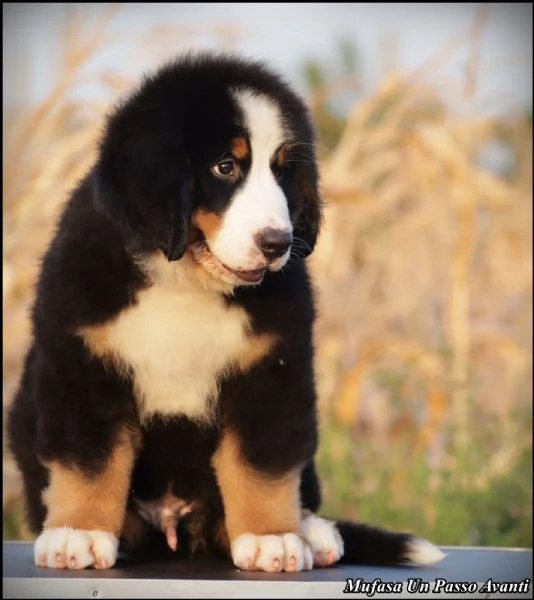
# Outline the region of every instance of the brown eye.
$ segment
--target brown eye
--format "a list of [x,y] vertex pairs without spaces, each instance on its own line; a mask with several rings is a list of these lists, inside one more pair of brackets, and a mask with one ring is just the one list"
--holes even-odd
[[230,159],[227,159],[215,164],[212,168],[212,171],[217,175],[221,177],[225,177],[226,178],[234,176],[236,173],[236,166],[234,161]]

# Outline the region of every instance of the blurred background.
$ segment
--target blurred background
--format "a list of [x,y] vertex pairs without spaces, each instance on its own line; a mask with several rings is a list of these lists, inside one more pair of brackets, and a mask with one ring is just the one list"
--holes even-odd
[[[3,399],[4,413],[16,389],[30,334],[28,314],[40,257],[51,237],[57,215],[68,194],[93,161],[104,115],[141,74],[190,47],[224,49],[267,60],[305,97],[316,123],[323,195],[326,203],[325,225],[310,264],[318,292],[317,369],[322,435],[318,462],[324,485],[324,515],[366,520],[381,526],[414,532],[442,545],[532,546],[532,4],[325,4],[178,4],[71,4],[3,3],[3,302],[4,312]],[[30,539],[23,521],[19,478],[4,442],[4,539]]]

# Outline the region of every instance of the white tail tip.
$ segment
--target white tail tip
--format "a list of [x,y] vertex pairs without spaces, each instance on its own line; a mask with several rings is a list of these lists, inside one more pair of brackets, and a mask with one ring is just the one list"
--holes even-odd
[[422,564],[429,564],[441,561],[446,555],[437,547],[426,540],[421,538],[414,538],[408,543],[408,547],[405,556],[411,562]]

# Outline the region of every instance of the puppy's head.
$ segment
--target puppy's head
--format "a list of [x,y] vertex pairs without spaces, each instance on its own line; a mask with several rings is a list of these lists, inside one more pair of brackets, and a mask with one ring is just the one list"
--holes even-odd
[[129,247],[136,253],[162,251],[168,261],[179,261],[186,253],[214,277],[230,285],[258,284],[268,270],[280,270],[292,255],[303,257],[312,252],[317,238],[321,216],[312,126],[305,106],[286,84],[262,65],[233,58],[205,55],[186,58],[167,66],[145,81],[138,90],[119,106],[108,122],[94,174],[96,203],[119,227]]

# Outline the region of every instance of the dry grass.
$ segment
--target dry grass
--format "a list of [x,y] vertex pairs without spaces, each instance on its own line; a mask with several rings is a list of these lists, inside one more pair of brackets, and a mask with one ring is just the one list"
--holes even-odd
[[[506,119],[461,116],[451,101],[426,76],[447,54],[445,47],[417,73],[394,73],[352,108],[334,151],[321,153],[322,186],[327,205],[324,229],[311,263],[320,294],[320,315],[317,331],[319,393],[323,418],[357,432],[364,443],[380,449],[382,461],[401,439],[409,457],[425,459],[437,475],[427,484],[439,489],[441,472],[455,472],[459,486],[481,490],[513,468],[523,450],[531,448],[530,429],[522,418],[531,402],[532,208],[532,123],[523,116]],[[40,257],[52,233],[56,216],[68,192],[93,161],[99,131],[108,102],[83,103],[70,99],[69,91],[78,84],[82,67],[103,42],[103,24],[87,33],[80,27],[70,36],[64,75],[47,99],[27,114],[18,115],[5,124],[4,217],[4,407],[11,402],[29,340],[28,310]],[[481,152],[493,143],[502,145],[511,158],[508,174],[491,173],[480,161]],[[481,28],[481,17],[466,36],[455,41],[472,45],[468,82],[457,86],[467,98],[476,86],[476,40]],[[469,470],[464,477],[460,458],[484,437],[485,467],[474,476]],[[110,100],[133,83],[107,73],[99,73],[99,79]],[[4,506],[17,495],[18,480],[9,461],[5,469]],[[320,96],[309,100],[316,111],[329,96],[323,88]],[[336,485],[327,483],[327,501]]]
[[[494,412],[505,418],[518,398],[517,386],[528,386],[531,347],[528,332],[531,301],[531,130],[526,118],[508,122],[496,119],[464,120],[450,113],[432,88],[393,75],[375,92],[354,107],[337,148],[324,162],[322,172],[324,194],[330,204],[321,243],[313,261],[323,298],[323,313],[319,331],[319,348],[331,357],[318,362],[331,365],[328,390],[322,396],[343,423],[356,423],[365,409],[364,387],[375,369],[388,363],[408,370],[420,397],[417,408],[426,416],[412,414],[412,422],[421,422],[413,442],[418,447],[424,439],[433,440],[433,432],[447,421],[452,422],[458,445],[463,445],[474,414],[469,411],[469,397],[474,398],[472,409]],[[515,155],[516,167],[507,179],[488,172],[477,160],[478,154],[490,141],[506,138],[509,151]],[[513,431],[507,431],[502,447],[518,442]],[[383,425],[385,414],[376,415]]]
[[[532,124],[526,114],[506,119],[464,115],[462,109],[475,94],[478,42],[486,14],[481,10],[471,27],[442,48],[414,73],[391,73],[378,88],[353,106],[335,150],[322,157],[323,193],[328,202],[326,225],[312,263],[322,297],[318,336],[320,398],[323,414],[356,431],[369,433],[365,441],[388,449],[400,436],[406,439],[412,458],[423,457],[437,470],[457,467],[459,481],[462,477],[458,462],[486,431],[486,421],[492,425],[485,469],[464,484],[480,489],[508,471],[524,450],[532,449],[530,429],[517,415],[527,413],[531,402],[532,212]],[[437,84],[429,84],[424,75],[447,59],[449,51],[462,43],[470,47],[466,80],[450,87],[458,92],[446,98]],[[493,173],[484,166],[484,152],[497,146],[510,157],[508,173]]]

